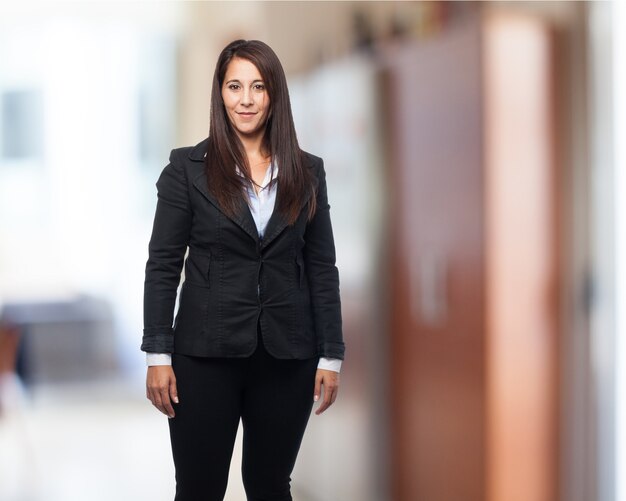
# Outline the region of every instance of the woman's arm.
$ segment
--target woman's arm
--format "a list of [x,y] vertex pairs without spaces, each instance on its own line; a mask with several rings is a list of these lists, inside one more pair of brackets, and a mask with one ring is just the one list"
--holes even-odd
[[192,216],[190,205],[187,180],[184,171],[176,158],[176,149],[170,154],[170,162],[163,170],[157,182],[158,198],[151,238],[149,244],[149,257],[146,264],[144,288],[144,328],[141,349],[147,352],[160,352],[171,353],[173,349],[173,333],[172,326],[176,295],[189,238]]
[[318,351],[321,357],[339,359],[343,360],[345,350],[342,332],[341,306],[339,290],[339,274],[335,264],[336,258],[333,233],[330,217],[330,206],[328,202],[327,192],[326,177],[322,159],[320,158],[318,170],[317,208],[314,216],[308,224],[304,237],[306,242],[303,252],[309,285],[316,333],[318,340]]
[[327,192],[326,177],[322,159],[320,159],[318,170],[317,208],[313,219],[308,223],[305,235],[305,247],[303,252],[308,278],[316,333],[318,340],[318,351],[321,358],[316,373],[313,400],[319,401],[323,389],[323,400],[315,412],[319,416],[334,403],[337,397],[339,386],[339,371],[324,365],[333,359],[340,364],[344,357],[345,348],[343,343],[341,308],[338,270],[335,263],[336,257]]
[[[170,156],[170,162],[163,170],[156,184],[158,193],[157,205],[149,247],[149,257],[146,265],[144,289],[144,328],[141,349],[149,353],[173,353],[173,317],[177,292],[185,254],[188,246],[192,217],[186,176],[181,164],[177,162],[177,153],[174,149]],[[146,380],[146,396],[161,412],[172,418],[175,414],[172,403],[178,403],[176,379],[171,365],[166,367],[152,366],[148,368]]]

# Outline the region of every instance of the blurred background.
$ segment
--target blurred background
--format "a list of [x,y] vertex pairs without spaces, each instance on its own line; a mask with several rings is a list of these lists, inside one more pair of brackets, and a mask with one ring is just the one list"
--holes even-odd
[[[262,39],[274,48],[286,69],[300,146],[325,159],[341,282],[347,358],[342,367],[340,398],[328,412],[311,418],[293,476],[294,500],[305,501],[626,501],[626,143],[626,8],[615,2],[0,2],[0,501],[173,500],[174,482],[167,421],[145,398],[145,357],[141,350],[143,277],[156,199],[155,183],[173,147],[195,144],[207,136],[211,78],[218,53],[233,38]],[[232,461],[227,501],[242,501],[239,443]]]

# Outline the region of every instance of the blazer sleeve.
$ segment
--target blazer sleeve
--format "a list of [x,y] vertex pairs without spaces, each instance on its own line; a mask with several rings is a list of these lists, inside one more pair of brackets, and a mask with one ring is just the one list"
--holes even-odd
[[168,164],[163,170],[156,184],[157,190],[157,203],[151,236],[148,247],[149,255],[145,269],[144,296],[144,324],[141,350],[148,352],[169,353],[173,352],[173,318],[177,291],[189,238],[192,218],[187,178],[182,165],[178,160],[176,150],[172,150]]
[[314,216],[307,225],[303,254],[310,290],[315,329],[318,343],[318,354],[322,357],[344,359],[345,346],[343,341],[341,308],[338,270],[335,264],[336,256],[327,194],[326,177],[322,158],[320,159],[318,171],[317,208]]

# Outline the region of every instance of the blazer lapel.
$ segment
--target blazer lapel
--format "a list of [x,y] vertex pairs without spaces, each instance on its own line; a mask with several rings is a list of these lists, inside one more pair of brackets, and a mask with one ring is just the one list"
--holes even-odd
[[[261,241],[261,248],[265,247],[281,233],[289,223],[286,219],[277,209],[281,195],[280,182],[279,179],[277,187],[277,192],[274,210],[268,222],[263,239]],[[300,212],[305,207],[310,197],[305,197],[300,204]]]
[[242,228],[255,242],[259,243],[259,237],[254,220],[245,200],[242,197],[237,212],[234,217],[230,217],[225,213],[220,205],[213,195],[208,191],[206,173],[204,171],[193,180],[193,184],[202,194],[207,200],[228,217]]
[[261,248],[265,248],[270,242],[278,236],[287,225],[287,220],[277,209],[279,200],[281,195],[280,184],[280,180],[279,180],[276,187],[277,189],[274,209],[266,226],[263,239],[261,241]]

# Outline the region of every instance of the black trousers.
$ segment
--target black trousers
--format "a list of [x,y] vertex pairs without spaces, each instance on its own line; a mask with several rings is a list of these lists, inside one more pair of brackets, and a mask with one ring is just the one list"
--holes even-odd
[[179,404],[174,404],[175,418],[168,419],[176,479],[176,501],[222,501],[226,492],[230,463],[240,418],[243,428],[242,478],[248,501],[291,501],[290,478],[313,405],[314,382],[318,358],[302,360],[280,360],[271,356],[264,347],[259,328],[257,349],[250,358],[196,357],[173,353],[172,364],[177,382]]

